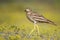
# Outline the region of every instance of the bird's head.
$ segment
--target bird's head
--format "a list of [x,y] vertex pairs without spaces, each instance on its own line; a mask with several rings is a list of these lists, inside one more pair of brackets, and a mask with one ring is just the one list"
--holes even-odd
[[30,8],[26,8],[25,11],[26,12],[31,12],[31,9]]

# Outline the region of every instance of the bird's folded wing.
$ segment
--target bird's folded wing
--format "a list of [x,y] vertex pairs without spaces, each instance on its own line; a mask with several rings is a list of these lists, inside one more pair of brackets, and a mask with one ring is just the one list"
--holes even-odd
[[46,21],[46,18],[42,15],[41,15],[34,13],[35,14],[31,15],[32,18],[37,21]]

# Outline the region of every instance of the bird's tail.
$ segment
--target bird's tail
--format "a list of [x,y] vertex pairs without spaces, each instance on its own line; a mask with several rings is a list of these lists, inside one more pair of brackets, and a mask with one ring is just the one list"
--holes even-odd
[[48,20],[48,23],[53,25],[58,26],[52,21]]

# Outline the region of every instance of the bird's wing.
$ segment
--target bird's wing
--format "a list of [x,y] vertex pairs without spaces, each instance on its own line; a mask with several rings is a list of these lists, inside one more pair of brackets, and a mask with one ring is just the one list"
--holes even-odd
[[46,23],[48,23],[52,24],[56,26],[56,24],[54,22],[47,19],[42,15],[40,15],[37,13],[31,13],[33,14],[32,17],[35,21]]
[[39,13],[34,12],[32,14],[32,18],[37,21],[47,21],[47,19],[42,15],[37,14]]

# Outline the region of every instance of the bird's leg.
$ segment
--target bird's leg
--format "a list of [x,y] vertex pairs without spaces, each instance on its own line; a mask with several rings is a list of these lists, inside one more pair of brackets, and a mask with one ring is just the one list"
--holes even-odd
[[36,25],[36,29],[37,27],[38,36],[40,33],[39,32],[39,28],[37,24]]
[[36,25],[34,22],[34,30],[33,28],[29,34],[29,35],[33,34],[31,33],[37,28],[35,27]]

